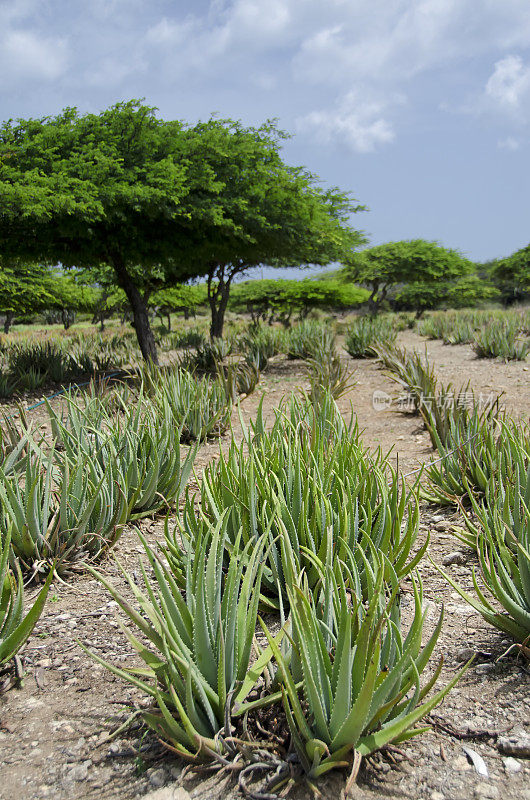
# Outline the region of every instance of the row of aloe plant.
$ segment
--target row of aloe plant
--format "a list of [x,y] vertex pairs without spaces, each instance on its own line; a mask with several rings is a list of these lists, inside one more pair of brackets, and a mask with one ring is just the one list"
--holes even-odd
[[[287,789],[290,783],[303,779],[316,790],[315,782],[331,769],[349,767],[354,775],[360,759],[390,744],[397,744],[424,731],[415,724],[433,709],[454,684],[459,674],[442,690],[431,694],[441,670],[441,660],[422,685],[420,677],[428,667],[442,626],[442,614],[426,642],[421,643],[425,619],[421,581],[414,568],[428,545],[417,547],[418,509],[416,491],[406,489],[381,453],[371,458],[362,446],[356,424],[344,422],[330,394],[315,405],[298,398],[280,408],[271,429],[267,431],[261,410],[240,446],[234,445],[204,472],[197,498],[188,492],[182,517],[174,528],[167,519],[165,544],[158,553],[140,535],[149,566],[142,566],[143,586],[122,570],[136,603],[132,604],[100,572],[91,571],[110,592],[132,624],[122,629],[146,667],[130,671],[94,658],[153,698],[150,708],[140,712],[145,722],[170,749],[192,762],[216,761],[239,771],[242,783],[265,772],[265,793]],[[258,724],[268,705],[282,705],[288,742],[263,742],[263,725]],[[406,575],[412,577],[413,616],[407,631],[400,613],[401,582]]]
[[[530,429],[527,423],[514,421],[507,416],[501,407],[499,396],[484,406],[479,403],[475,394],[467,385],[455,396],[451,387],[439,387],[436,376],[427,359],[391,348],[379,351],[382,361],[400,383],[414,395],[439,457],[426,465],[420,495],[429,502],[438,505],[456,505],[462,508],[465,528],[456,528],[452,531],[464,544],[475,549],[479,557],[480,584],[477,576],[473,576],[476,597],[465,591],[444,571],[445,576],[468,602],[489,622],[515,638],[521,648],[530,656]],[[422,396],[427,387],[433,398],[428,407]],[[452,403],[445,402],[452,394]]]

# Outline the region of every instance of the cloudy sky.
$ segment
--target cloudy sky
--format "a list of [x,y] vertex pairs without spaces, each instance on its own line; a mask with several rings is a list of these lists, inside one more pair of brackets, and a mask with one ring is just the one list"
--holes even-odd
[[210,0],[0,0],[0,119],[53,114],[68,105],[95,112],[119,100],[143,96],[166,117],[194,121],[216,112],[254,125],[274,116],[294,136],[284,150],[287,161],[306,165],[326,182],[348,190],[370,210],[355,219],[374,244],[394,239],[424,237],[459,249],[477,261],[504,255],[530,242],[530,0]]

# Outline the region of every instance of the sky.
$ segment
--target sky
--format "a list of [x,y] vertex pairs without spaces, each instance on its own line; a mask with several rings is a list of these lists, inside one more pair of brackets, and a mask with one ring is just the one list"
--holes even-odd
[[371,245],[398,239],[426,238],[457,249],[477,262],[504,256],[530,243],[530,0],[210,0],[0,0],[0,120],[54,115],[67,105],[95,113],[118,101],[142,97],[165,118],[194,122],[214,113],[255,125],[273,117],[293,137],[285,144],[284,157],[289,163],[305,165],[325,183],[348,191],[370,210],[354,215],[353,224],[367,233]]

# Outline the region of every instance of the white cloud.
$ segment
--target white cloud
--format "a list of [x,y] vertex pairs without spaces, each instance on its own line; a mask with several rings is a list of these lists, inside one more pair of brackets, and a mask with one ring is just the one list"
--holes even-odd
[[41,36],[29,30],[8,30],[0,38],[0,75],[4,75],[1,81],[5,86],[24,78],[49,81],[57,79],[66,69],[68,58],[68,49],[66,40],[61,38]]
[[388,144],[394,140],[395,134],[391,123],[383,116],[385,112],[385,106],[382,102],[360,100],[356,93],[351,92],[347,95],[335,110],[324,110],[314,111],[298,119],[297,126],[300,131],[309,133],[318,141],[323,144],[338,143],[344,144],[358,153],[367,153],[372,152],[380,145]]
[[520,149],[521,145],[521,141],[513,137],[509,136],[505,138],[498,141],[498,145],[499,149],[504,149],[510,151],[516,151]]
[[495,63],[493,72],[487,82],[485,90],[487,96],[506,108],[516,109],[521,106],[521,101],[530,88],[530,67],[525,64],[520,56],[509,55]]

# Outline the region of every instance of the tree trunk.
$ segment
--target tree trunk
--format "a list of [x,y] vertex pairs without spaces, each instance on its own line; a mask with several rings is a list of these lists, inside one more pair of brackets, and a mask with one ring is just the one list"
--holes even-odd
[[[210,271],[208,277],[208,301],[210,306],[211,312],[210,339],[221,338],[223,333],[224,322],[225,314],[229,298],[230,289],[230,285],[233,275],[226,277],[224,265],[216,264]],[[216,287],[214,289],[213,282],[215,278],[219,279]]]
[[133,315],[133,325],[135,329],[139,346],[143,357],[145,361],[158,364],[158,357],[156,344],[150,323],[147,303],[148,301],[148,293],[142,295],[138,288],[131,279],[126,267],[123,261],[119,255],[114,254],[112,258],[112,264],[116,272],[119,284],[124,291],[130,304]]
[[8,311],[5,316],[4,325],[4,334],[8,334],[12,323],[14,318],[14,312],[10,311]]
[[221,297],[218,304],[210,303],[211,309],[210,339],[218,338],[222,338],[224,324],[224,320],[228,297],[225,299]]
[[167,316],[167,329],[168,333],[171,332],[171,315],[168,311]]

